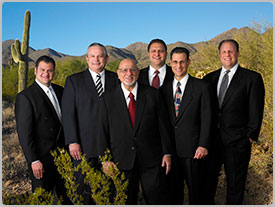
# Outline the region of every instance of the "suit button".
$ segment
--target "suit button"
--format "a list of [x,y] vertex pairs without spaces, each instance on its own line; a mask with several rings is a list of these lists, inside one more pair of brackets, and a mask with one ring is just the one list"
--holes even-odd
[[133,150],[136,148],[134,147],[130,148]]
[[51,128],[50,127],[50,131],[53,131],[55,129]]
[[222,116],[222,114],[220,113],[217,115]]
[[179,127],[175,126],[175,130],[176,129]]

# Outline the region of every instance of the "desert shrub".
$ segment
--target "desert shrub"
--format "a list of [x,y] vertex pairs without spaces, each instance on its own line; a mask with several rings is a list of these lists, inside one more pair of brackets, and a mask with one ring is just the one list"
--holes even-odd
[[[106,175],[101,170],[97,170],[91,167],[89,163],[87,162],[84,153],[81,157],[81,163],[77,167],[73,167],[73,162],[72,164],[71,158],[68,152],[62,148],[58,148],[58,149],[50,153],[53,155],[57,169],[65,181],[65,187],[67,190],[67,194],[73,203],[77,205],[81,205],[83,200],[83,196],[77,194],[77,190],[78,184],[75,183],[75,179],[74,174],[80,170],[85,175],[84,182],[90,186],[92,190],[91,196],[95,203],[99,205],[121,205],[125,204],[127,196],[125,193],[128,185],[128,182],[125,177],[124,173],[122,173],[117,169],[110,167],[110,169],[113,173],[115,175],[111,177]],[[100,161],[102,162],[111,160],[110,150],[106,150],[104,157],[100,157]],[[113,183],[116,189],[116,192],[113,199],[111,192],[112,191],[110,187]]]

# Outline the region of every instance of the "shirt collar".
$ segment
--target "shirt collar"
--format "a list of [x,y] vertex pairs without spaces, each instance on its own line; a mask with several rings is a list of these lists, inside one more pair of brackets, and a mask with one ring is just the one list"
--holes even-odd
[[[127,100],[128,97],[130,93],[130,91],[129,91],[124,87],[123,83],[121,83],[121,87],[126,100]],[[131,92],[134,96],[134,99],[137,100],[137,96],[138,82],[136,82],[135,86]]]
[[173,85],[176,86],[178,82],[179,82],[181,83],[181,87],[186,85],[187,81],[189,77],[189,74],[188,73],[179,81],[178,80],[174,77]]
[[[156,70],[157,69],[153,68],[150,64],[149,67],[149,74],[152,76],[154,76],[154,74]],[[161,75],[162,74],[166,71],[166,64],[165,64],[159,69],[158,70]]]
[[46,94],[48,90],[53,88],[52,87],[51,83],[49,87],[48,87],[45,85],[41,83],[36,79],[35,80],[35,81],[42,89]]
[[[96,76],[99,74],[93,71],[89,68],[89,71],[94,81],[95,79],[96,81]],[[101,77],[101,79],[104,77],[105,73],[105,69],[104,69],[99,73]]]
[[[229,68],[231,74],[235,73],[237,69],[239,64],[238,63],[236,64],[230,69]],[[226,69],[222,66],[222,69],[221,74],[224,74],[226,70],[227,71],[229,69]]]

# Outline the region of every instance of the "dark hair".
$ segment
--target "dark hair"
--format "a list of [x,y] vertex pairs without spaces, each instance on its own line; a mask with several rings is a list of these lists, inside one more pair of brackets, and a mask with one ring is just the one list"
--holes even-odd
[[46,55],[42,55],[44,56],[41,56],[37,59],[35,63],[35,67],[38,68],[40,62],[42,61],[48,63],[52,63],[54,67],[55,70],[55,63],[54,59]]
[[155,39],[151,40],[147,48],[148,53],[150,49],[150,48],[153,43],[158,43],[162,44],[165,49],[166,52],[167,50],[167,46],[165,42],[163,40],[159,39]]
[[238,53],[239,49],[239,45],[238,42],[233,39],[226,39],[224,40],[219,43],[218,49],[220,52],[220,49],[223,43],[230,42],[234,44]]
[[172,59],[173,54],[176,53],[185,53],[188,61],[189,59],[189,52],[190,54],[189,50],[183,47],[177,47],[173,49],[170,54],[170,59]]
[[88,51],[90,47],[97,46],[101,47],[103,49],[106,56],[107,58],[108,54],[107,49],[106,50],[105,46],[100,43],[94,42],[96,43],[91,43],[88,48],[87,50],[87,54],[88,56]]

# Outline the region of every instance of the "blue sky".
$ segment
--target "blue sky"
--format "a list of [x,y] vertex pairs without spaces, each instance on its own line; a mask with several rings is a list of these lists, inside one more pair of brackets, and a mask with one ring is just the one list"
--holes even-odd
[[196,43],[202,41],[207,41],[220,34],[234,27],[239,28],[246,26],[250,26],[252,21],[264,21],[273,25],[273,4],[270,2],[173,2],[107,2],[105,3],[99,2],[5,2],[2,5],[2,41],[10,39],[22,39],[24,16],[25,11],[28,9],[31,13],[30,46],[37,50],[38,49],[51,48],[59,52],[66,54],[79,56],[84,54],[89,44],[93,42],[99,42],[105,45],[110,45],[121,48],[124,48],[133,43],[138,42],[148,43],[151,39],[157,38],[161,38],[168,44],[180,41],[188,43]]

